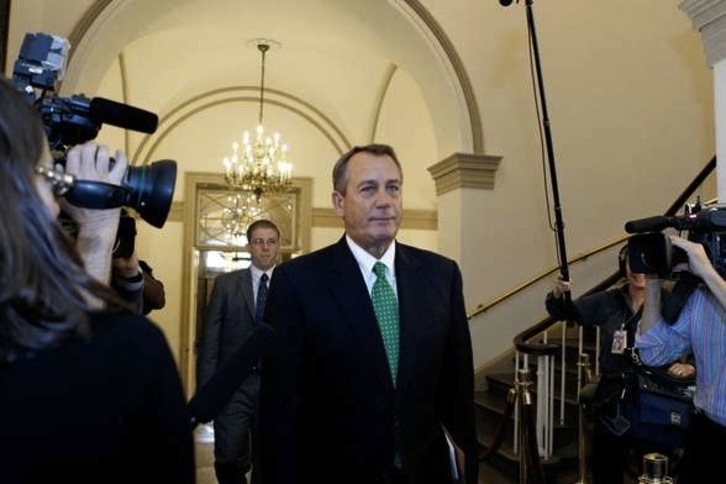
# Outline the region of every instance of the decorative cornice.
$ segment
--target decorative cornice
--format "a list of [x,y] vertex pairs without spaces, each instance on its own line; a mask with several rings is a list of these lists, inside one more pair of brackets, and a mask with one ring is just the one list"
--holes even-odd
[[456,153],[428,168],[428,170],[435,182],[436,195],[440,196],[456,189],[465,188],[494,189],[495,175],[501,160],[501,156]]
[[691,19],[694,30],[701,32],[704,49],[708,64],[711,67],[719,61],[726,59],[726,0],[684,0],[679,6]]

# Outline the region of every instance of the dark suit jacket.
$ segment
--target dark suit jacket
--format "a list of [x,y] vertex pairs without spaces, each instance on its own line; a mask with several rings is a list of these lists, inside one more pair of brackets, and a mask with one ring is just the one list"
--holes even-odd
[[[254,326],[254,297],[251,270],[247,268],[216,276],[206,312],[202,335],[198,345],[197,368],[197,389],[201,388],[248,337]],[[215,419],[215,429],[219,424],[227,428],[236,429],[240,432],[244,431],[234,415],[227,415],[227,405]],[[220,437],[215,443],[215,448],[224,456],[228,452],[234,452],[234,444],[230,447],[227,440]],[[231,397],[231,400],[245,398],[238,393],[241,389]]]
[[442,484],[450,482],[450,468],[442,424],[467,455],[467,482],[477,483],[472,350],[462,291],[462,277],[455,262],[434,253],[398,244],[395,259],[400,318],[400,353],[398,385],[394,388],[370,297],[358,265],[344,238],[336,244],[277,266],[267,300],[265,318],[276,329],[278,346],[263,368],[261,399],[263,484],[292,484],[310,482],[385,483],[384,475],[392,470],[397,452],[405,473],[416,483]]

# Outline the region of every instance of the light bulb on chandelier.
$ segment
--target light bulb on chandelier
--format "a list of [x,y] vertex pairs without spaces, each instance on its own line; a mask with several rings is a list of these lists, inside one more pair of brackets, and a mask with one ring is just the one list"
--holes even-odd
[[281,143],[281,136],[278,132],[271,136],[266,134],[263,123],[265,84],[265,63],[266,55],[270,48],[272,41],[265,39],[260,39],[255,42],[261,54],[261,74],[259,116],[253,139],[249,131],[243,131],[242,145],[235,141],[232,146],[232,156],[223,159],[224,174],[225,180],[230,187],[236,190],[244,190],[253,191],[258,202],[263,193],[277,193],[285,190],[291,185],[293,165],[287,160],[288,145]]
[[236,239],[246,235],[247,228],[260,214],[262,210],[254,195],[243,195],[238,193],[228,197],[227,201],[228,205],[222,212],[221,219],[222,226],[226,232]]

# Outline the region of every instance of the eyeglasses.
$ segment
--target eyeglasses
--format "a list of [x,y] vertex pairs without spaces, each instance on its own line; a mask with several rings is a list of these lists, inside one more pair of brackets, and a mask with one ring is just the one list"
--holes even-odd
[[262,245],[274,246],[278,245],[278,239],[276,238],[262,239],[264,238],[255,238],[250,241],[250,244],[256,246],[264,246]]
[[40,165],[35,166],[35,173],[41,176],[51,184],[52,190],[56,197],[62,197],[75,184],[75,177],[66,174],[60,171]]

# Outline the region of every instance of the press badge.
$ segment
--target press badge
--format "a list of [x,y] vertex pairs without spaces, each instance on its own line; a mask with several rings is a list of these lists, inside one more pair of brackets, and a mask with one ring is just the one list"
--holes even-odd
[[627,343],[627,332],[621,329],[614,332],[612,345],[611,352],[614,354],[623,354],[624,350]]

